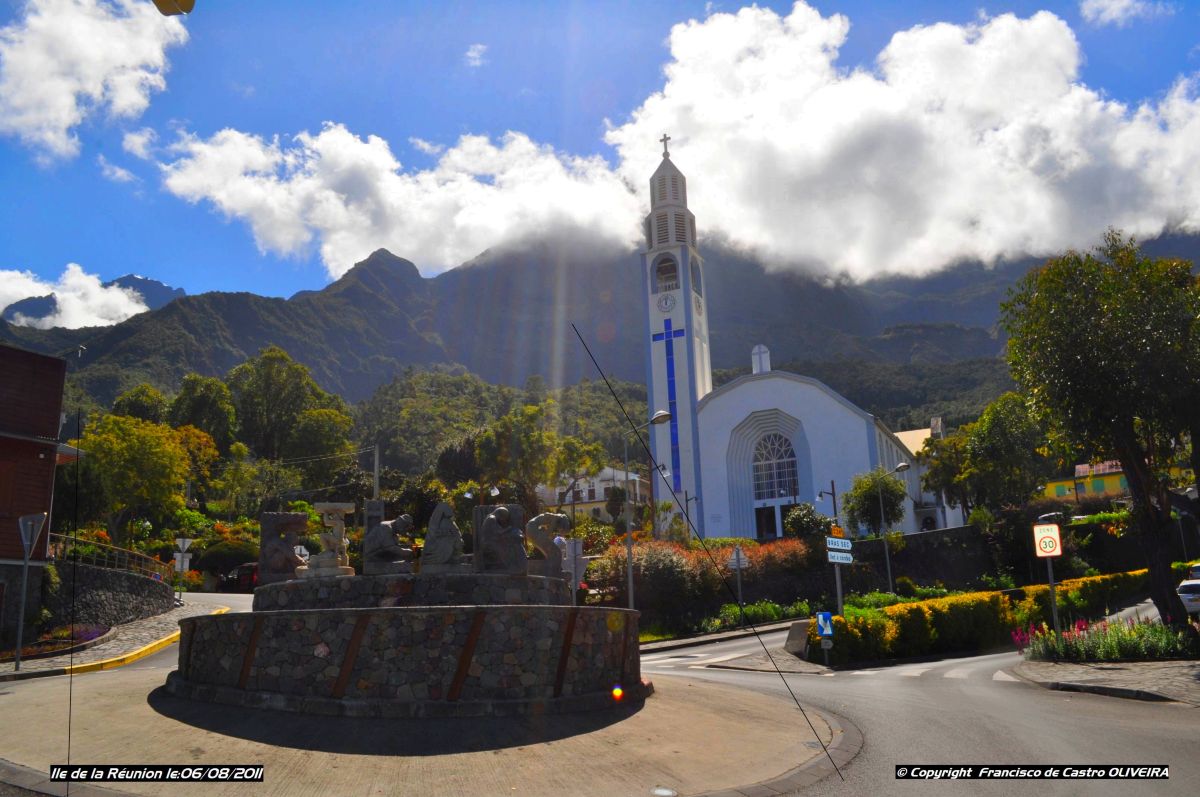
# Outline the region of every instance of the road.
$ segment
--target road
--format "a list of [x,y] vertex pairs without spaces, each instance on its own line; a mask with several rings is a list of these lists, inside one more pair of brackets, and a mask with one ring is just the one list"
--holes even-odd
[[[1157,703],[1046,690],[1017,678],[1009,670],[1021,660],[1016,653],[999,654],[838,672],[831,675],[786,675],[787,682],[802,702],[833,711],[857,725],[866,740],[862,753],[844,770],[845,784],[834,775],[806,791],[805,795],[885,794],[1091,794],[1194,794],[1200,777],[1200,709],[1172,703]],[[1170,781],[975,781],[950,784],[895,780],[895,766],[906,764],[1168,764],[1172,768]],[[778,674],[713,668],[763,648],[752,638],[643,656],[643,675],[652,678],[682,674],[736,685],[789,698]],[[766,645],[774,651],[783,646],[784,632],[763,635]],[[698,742],[715,729],[693,730]]]

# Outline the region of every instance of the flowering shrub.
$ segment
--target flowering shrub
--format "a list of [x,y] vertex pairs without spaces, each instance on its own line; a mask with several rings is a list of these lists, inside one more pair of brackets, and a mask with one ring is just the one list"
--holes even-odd
[[1101,622],[1090,624],[1084,620],[1078,620],[1058,637],[1046,624],[1028,626],[1027,630],[1019,629],[1013,632],[1013,639],[1026,658],[1031,660],[1102,661],[1142,660],[1174,658],[1194,658],[1200,654],[1200,646],[1196,642],[1196,635],[1190,635],[1185,631],[1177,631],[1156,621],[1136,622],[1131,618],[1125,622]]

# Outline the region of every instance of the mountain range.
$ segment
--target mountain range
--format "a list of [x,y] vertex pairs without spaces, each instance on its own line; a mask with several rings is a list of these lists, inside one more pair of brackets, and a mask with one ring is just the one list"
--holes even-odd
[[[40,330],[0,321],[0,341],[66,357],[76,384],[105,406],[122,391],[144,380],[172,393],[187,372],[221,375],[270,344],[277,344],[310,368],[320,386],[356,402],[407,367],[457,363],[491,382],[519,386],[536,373],[553,387],[599,376],[579,338],[586,342],[604,373],[625,380],[644,382],[645,321],[638,257],[599,242],[574,238],[562,241],[538,240],[487,251],[461,267],[424,279],[411,262],[380,248],[321,291],[304,291],[287,299],[218,292],[176,297],[164,305],[110,327]],[[997,329],[1000,303],[1009,288],[1038,260],[1007,261],[991,268],[969,262],[924,278],[887,277],[857,284],[768,269],[758,261],[725,248],[711,247],[704,252],[714,369],[748,366],[752,347],[761,342],[770,348],[774,362],[847,360],[931,364],[1000,356],[1004,342]],[[1146,251],[1200,260],[1200,237],[1175,237],[1145,244]]]
[[[105,289],[116,286],[133,290],[140,295],[144,304],[151,310],[158,309],[176,298],[186,295],[186,291],[181,288],[174,288],[159,281],[143,277],[139,275],[129,274],[102,284]],[[12,303],[0,309],[0,317],[5,321],[14,322],[19,315],[34,322],[57,312],[57,297],[52,293],[44,296],[30,297]]]

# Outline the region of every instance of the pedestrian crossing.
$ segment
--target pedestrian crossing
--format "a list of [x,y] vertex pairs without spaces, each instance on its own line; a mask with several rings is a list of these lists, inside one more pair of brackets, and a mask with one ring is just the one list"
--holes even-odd
[[[816,668],[802,672],[790,671],[785,662],[795,661],[784,653],[776,658],[786,674],[853,679],[942,679],[956,682],[985,680],[1001,683],[1022,683],[1022,679],[1013,675],[997,662],[988,662],[956,660],[904,664],[848,670],[827,670]],[[664,672],[715,667],[767,672],[772,672],[769,662],[762,656],[749,657],[743,652],[705,654],[685,649],[671,652],[653,653],[642,656],[642,670]]]

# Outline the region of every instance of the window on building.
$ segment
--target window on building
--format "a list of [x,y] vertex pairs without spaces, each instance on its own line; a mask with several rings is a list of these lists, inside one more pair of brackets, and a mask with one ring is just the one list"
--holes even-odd
[[588,500],[593,502],[596,498],[596,489],[593,487],[589,487],[587,491],[588,495]]
[[669,223],[668,214],[664,213],[656,214],[655,220],[656,230],[656,240],[658,244],[663,244],[668,243],[668,239]]
[[612,490],[612,486],[607,486],[603,488],[603,496],[605,500],[611,499]]
[[693,260],[690,263],[690,270],[692,289],[699,296],[703,297],[701,270],[697,261]]
[[679,289],[679,279],[677,266],[675,261],[670,258],[666,258],[658,263],[655,270],[656,280],[656,293],[672,290]]
[[682,213],[675,213],[674,216],[675,227],[674,232],[674,239],[676,243],[687,243],[687,222],[686,215]]
[[567,491],[558,491],[558,502],[560,505],[566,503]]
[[575,503],[582,501],[582,491],[578,489],[572,490],[572,502]]
[[666,175],[660,175],[658,178],[658,198],[660,202],[666,201],[667,195],[667,179]]
[[593,507],[591,513],[593,518],[600,519],[601,509]]
[[753,466],[755,500],[789,498],[798,494],[798,481],[795,452],[790,440],[778,433],[770,433],[761,438],[755,448]]

